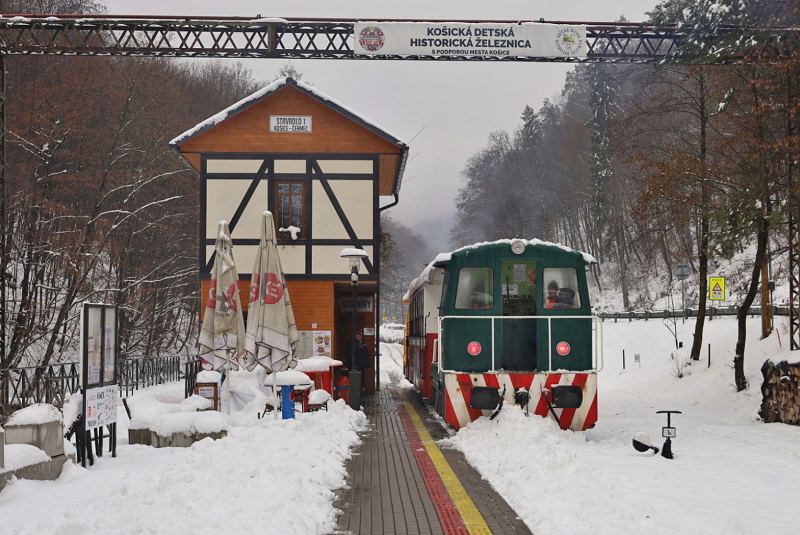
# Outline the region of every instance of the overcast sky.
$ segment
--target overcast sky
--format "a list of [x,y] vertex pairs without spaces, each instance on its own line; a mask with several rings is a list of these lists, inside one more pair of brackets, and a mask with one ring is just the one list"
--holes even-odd
[[[336,100],[360,113],[410,145],[410,161],[406,168],[399,204],[390,210],[392,216],[418,232],[426,234],[437,247],[443,250],[455,210],[454,201],[461,183],[461,173],[469,157],[485,146],[490,133],[501,130],[512,132],[520,123],[519,116],[527,104],[537,110],[544,100],[557,94],[563,85],[565,73],[573,67],[567,65],[526,62],[489,62],[293,60],[293,64],[303,75],[303,79]],[[611,22],[623,15],[631,22],[643,21],[657,0],[527,0],[399,0],[392,2],[373,0],[230,0],[105,0],[109,14],[204,16],[240,16],[375,19],[383,18],[436,20],[529,20]],[[286,60],[276,59],[244,60],[257,80],[270,81]]]

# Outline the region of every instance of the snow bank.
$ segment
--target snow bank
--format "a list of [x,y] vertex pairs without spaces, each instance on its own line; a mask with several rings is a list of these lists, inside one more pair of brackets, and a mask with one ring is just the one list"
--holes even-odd
[[329,411],[299,414],[295,420],[256,419],[255,413],[230,430],[227,437],[217,440],[205,439],[188,448],[155,449],[139,445],[119,445],[117,458],[99,457],[91,470],[69,465],[57,482],[18,481],[3,490],[0,507],[4,531],[18,535],[70,534],[127,535],[146,533],[257,533],[269,535],[307,535],[331,533],[336,531],[337,511],[333,506],[334,490],[346,485],[344,462],[351,457],[351,448],[359,441],[358,432],[366,429],[367,421],[363,413],[354,411],[340,400],[329,404]]
[[50,461],[50,457],[42,450],[35,446],[27,444],[6,444],[4,451],[4,466],[0,468],[0,473],[8,472],[39,463]]

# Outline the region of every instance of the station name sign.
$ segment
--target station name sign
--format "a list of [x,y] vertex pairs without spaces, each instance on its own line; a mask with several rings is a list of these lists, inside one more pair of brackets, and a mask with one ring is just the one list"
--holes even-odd
[[360,22],[354,24],[354,55],[464,56],[511,57],[587,57],[586,26],[533,23],[505,24],[479,23],[420,23],[398,22]]
[[294,116],[270,115],[270,120],[269,131],[272,133],[312,133],[312,116]]

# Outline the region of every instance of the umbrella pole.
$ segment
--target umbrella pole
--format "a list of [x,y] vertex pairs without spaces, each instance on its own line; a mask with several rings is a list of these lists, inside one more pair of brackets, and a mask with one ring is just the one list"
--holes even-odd
[[230,391],[230,379],[231,381],[230,372],[232,370],[228,370],[228,371],[225,383],[226,385],[226,412],[229,416],[231,414]]
[[278,408],[277,385],[277,375],[274,369],[272,370],[273,388],[273,395],[274,411],[273,409],[274,416],[274,420],[279,420],[278,413]]

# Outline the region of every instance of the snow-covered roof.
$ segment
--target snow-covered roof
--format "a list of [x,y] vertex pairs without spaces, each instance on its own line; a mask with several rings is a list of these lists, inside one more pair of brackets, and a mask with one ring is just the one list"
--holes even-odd
[[506,239],[489,242],[482,242],[473,244],[460,248],[448,253],[439,253],[434,260],[427,265],[418,277],[411,281],[408,291],[403,297],[403,301],[407,302],[410,297],[424,284],[429,281],[430,274],[437,264],[449,262],[454,254],[467,250],[475,249],[489,245],[508,244],[509,246],[514,242],[521,242],[528,246],[545,246],[556,247],[565,251],[579,254],[587,264],[596,264],[597,260],[590,254],[581,252],[560,244],[536,239],[528,240],[518,239]]
[[292,86],[329,107],[380,137],[397,146],[400,151],[393,194],[399,193],[403,174],[408,157],[409,148],[408,144],[381,126],[311,86],[290,77],[286,77],[277,80],[191,128],[170,141],[168,145],[180,153],[180,146],[196,136],[218,125],[274,93],[287,86]]
[[170,146],[177,147],[199,134],[219,124],[286,86],[292,86],[298,89],[358,123],[369,130],[404,150],[408,150],[408,144],[381,126],[311,86],[288,76],[277,80],[198,124],[170,141]]

